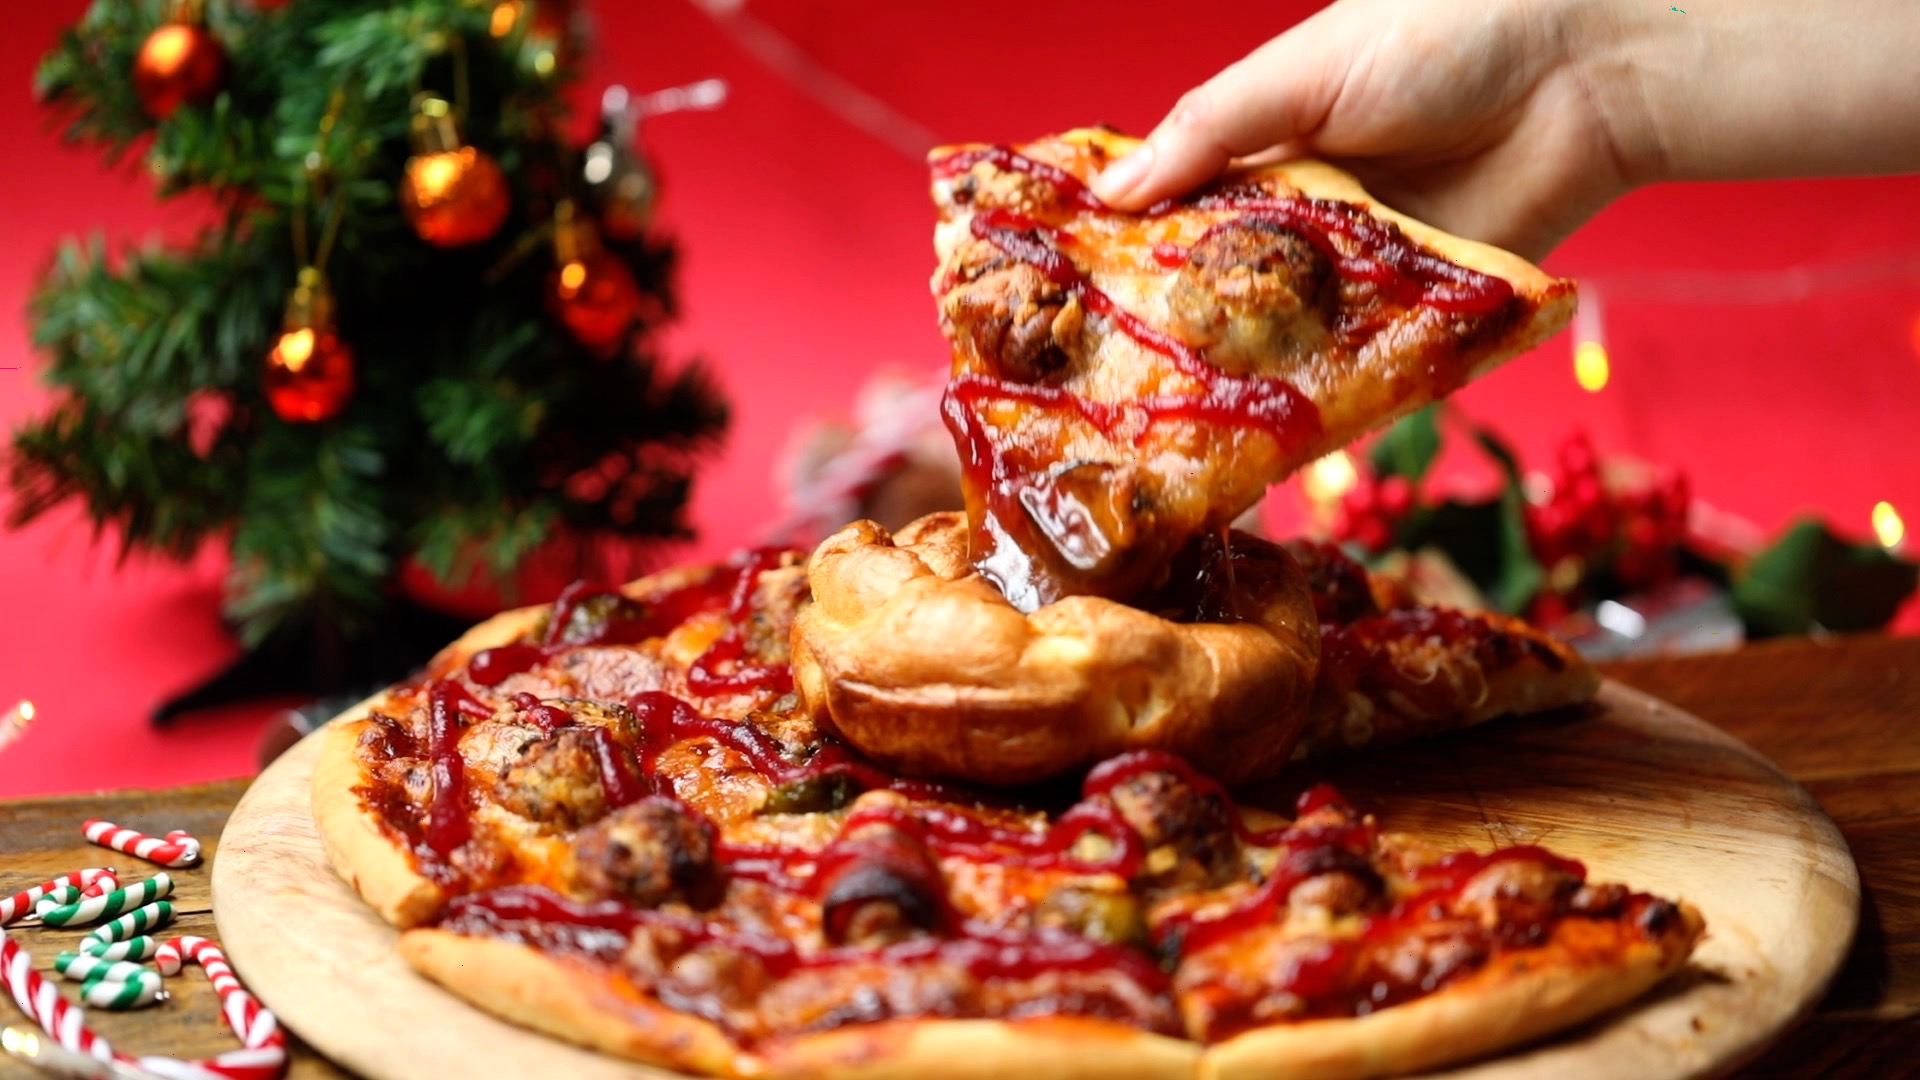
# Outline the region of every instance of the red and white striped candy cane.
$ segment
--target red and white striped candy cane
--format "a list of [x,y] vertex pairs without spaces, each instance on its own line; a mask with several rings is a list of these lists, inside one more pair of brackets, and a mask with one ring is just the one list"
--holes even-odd
[[285,1038],[273,1013],[262,1005],[240,982],[218,946],[207,939],[190,935],[173,938],[160,947],[155,960],[162,973],[171,976],[179,973],[186,958],[195,961],[205,970],[221,1000],[223,1014],[233,1032],[242,1041],[242,1048],[199,1062],[179,1062],[163,1058],[141,1058],[136,1062],[140,1067],[173,1080],[271,1080],[282,1072],[286,1061]]
[[107,893],[117,890],[120,886],[115,872],[109,868],[82,890],[82,898],[103,896]]
[[100,819],[88,819],[83,824],[83,832],[90,842],[169,867],[189,866],[198,861],[200,855],[198,842],[187,843],[149,836]]
[[201,964],[221,995],[225,1019],[243,1044],[242,1048],[207,1059],[187,1061],[163,1057],[136,1057],[116,1051],[86,1026],[84,1010],[62,998],[53,984],[33,969],[30,956],[0,927],[0,982],[45,1032],[67,1050],[105,1060],[117,1060],[171,1080],[275,1080],[286,1068],[285,1038],[274,1017],[240,983],[216,945],[204,939],[190,936],[176,938],[161,947],[160,962],[163,971],[173,975],[180,970],[183,954]]
[[115,1056],[111,1047],[85,1026],[83,1011],[63,998],[53,984],[33,969],[31,957],[0,928],[0,979],[22,1010],[66,1050],[107,1060]]
[[[112,870],[103,868],[89,868],[66,874],[0,900],[0,927],[31,914],[35,902],[61,886],[72,885],[87,890],[102,880],[113,882]],[[118,887],[116,883],[108,887]]]

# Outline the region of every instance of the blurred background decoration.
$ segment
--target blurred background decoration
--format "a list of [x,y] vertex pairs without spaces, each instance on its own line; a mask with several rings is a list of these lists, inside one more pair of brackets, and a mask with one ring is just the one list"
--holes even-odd
[[[538,93],[570,106],[550,137],[578,150],[573,215],[597,220],[604,245],[619,249],[596,175],[621,160],[606,86],[675,87],[723,77],[730,104],[692,121],[651,123],[625,149],[647,175],[618,187],[650,198],[651,235],[680,242],[674,324],[647,323],[637,341],[652,355],[706,354],[733,418],[725,447],[705,459],[682,520],[699,534],[660,557],[707,558],[775,534],[800,540],[854,513],[906,513],[941,491],[943,462],[909,421],[947,362],[926,284],[933,266],[924,151],[939,141],[1014,140],[1095,121],[1144,132],[1183,91],[1321,6],[1316,0],[1216,0],[1173,8],[1146,0],[978,0],[960,17],[938,6],[829,0],[394,2],[208,0],[206,24],[236,66],[251,47],[234,29],[315,5],[401,20],[422,9],[456,11],[473,57],[521,40],[521,57],[567,76]],[[1581,324],[1453,398],[1437,426],[1441,448],[1408,498],[1429,506],[1505,499],[1507,478],[1471,432],[1494,431],[1518,462],[1527,507],[1549,502],[1569,433],[1585,431],[1604,484],[1684,475],[1688,539],[1737,576],[1780,538],[1878,563],[1867,545],[1903,560],[1905,522],[1920,512],[1920,457],[1912,438],[1920,385],[1920,177],[1655,186],[1622,199],[1564,244],[1544,265],[1582,282]],[[8,752],[0,796],[231,776],[249,769],[264,707],[217,708],[164,733],[144,728],[143,706],[236,652],[215,613],[230,562],[219,536],[181,564],[95,554],[92,518],[72,499],[0,539],[0,701],[32,697],[40,718]],[[22,311],[47,251],[75,231],[185,243],[227,212],[217,193],[192,188],[155,206],[142,158],[181,135],[134,136],[120,168],[102,168],[96,149],[64,145],[27,89],[35,63],[87,9],[86,0],[49,0],[12,11],[0,68],[16,89],[0,105],[0,137],[13,152],[3,200],[11,242],[0,253],[0,369],[0,423],[13,430],[49,412],[62,391],[41,384],[58,357],[32,351]],[[1754,631],[1726,587],[1683,571],[1664,585],[1610,592],[1596,579],[1559,571],[1583,589],[1566,597],[1567,618],[1644,625],[1640,643],[1720,644]],[[513,209],[488,247],[554,220],[558,199],[535,217],[515,142],[478,115],[455,129],[463,144],[489,154],[508,179]],[[361,377],[338,420],[350,421],[374,378],[407,362],[373,357],[375,330],[358,325],[341,246],[327,267],[340,335]],[[1274,534],[1333,528],[1336,504],[1307,490],[1320,469],[1271,492],[1260,520]],[[243,281],[262,296],[259,340],[231,363],[257,368],[276,339],[298,268],[284,245],[271,289]],[[1397,550],[1399,531],[1379,555],[1433,588],[1464,587],[1493,598],[1501,587]],[[381,151],[388,186],[413,154],[411,86],[394,95]],[[572,337],[546,305],[551,239],[522,265],[543,333]],[[399,568],[404,591],[478,612],[499,595],[446,596],[417,561]],[[232,100],[182,106],[169,123],[205,132]],[[439,257],[390,206],[378,220],[422,258]],[[120,35],[116,92],[128,102],[135,37]],[[234,403],[215,396],[187,406],[208,431]],[[422,87],[459,110],[455,87],[428,67]],[[548,599],[565,578],[551,574],[520,589],[527,602]],[[1909,598],[1890,626],[1920,630],[1920,604]],[[1354,488],[1370,464],[1363,446],[1346,456]],[[158,3],[136,9],[153,26],[172,14]],[[1673,536],[1670,514],[1641,527]],[[1825,531],[1791,530],[1809,516]]]
[[670,103],[609,88],[598,134],[584,146],[571,135],[565,88],[578,77],[584,33],[568,3],[324,0],[277,3],[96,0],[39,65],[35,94],[62,122],[66,139],[142,165],[163,198],[202,193],[215,218],[187,242],[113,251],[102,241],[64,244],[31,298],[32,336],[54,399],[12,433],[8,524],[24,527],[68,503],[81,504],[96,534],[120,549],[187,557],[214,540],[231,548],[225,609],[248,651],[215,680],[162,706],[156,717],[270,690],[329,692],[400,677],[466,623],[403,588],[403,569],[416,562],[444,589],[484,576],[509,585],[529,560],[560,560],[568,574],[631,574],[634,542],[688,536],[684,509],[696,465],[720,440],[728,409],[703,366],[666,366],[651,333],[673,314],[673,248],[650,230],[657,186],[635,134],[644,110],[717,104],[712,81]]

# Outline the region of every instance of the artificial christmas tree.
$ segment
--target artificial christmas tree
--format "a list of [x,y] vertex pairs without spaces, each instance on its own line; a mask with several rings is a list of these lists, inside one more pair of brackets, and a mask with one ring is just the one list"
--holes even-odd
[[[102,145],[110,161],[141,152],[164,197],[193,189],[211,194],[219,216],[187,250],[108,253],[103,243],[65,248],[32,300],[33,332],[59,396],[47,414],[14,431],[7,469],[15,526],[72,500],[123,547],[181,556],[221,539],[233,552],[228,613],[253,651],[226,680],[187,704],[281,686],[316,691],[387,678],[447,635],[449,622],[410,606],[396,583],[412,561],[450,582],[477,568],[503,577],[535,551],[630,554],[627,544],[686,534],[682,511],[696,463],[723,431],[727,411],[698,363],[665,369],[648,336],[672,311],[672,247],[644,231],[594,229],[581,149],[569,141],[565,89],[579,65],[578,18],[561,0],[294,0],[288,3],[98,0],[41,65],[37,93],[66,119],[68,139]],[[588,237],[597,280],[623,286],[585,317],[555,297],[556,253],[579,250]]]

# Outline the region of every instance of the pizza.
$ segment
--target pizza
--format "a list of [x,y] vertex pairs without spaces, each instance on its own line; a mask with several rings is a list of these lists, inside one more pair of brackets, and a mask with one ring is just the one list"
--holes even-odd
[[[686,1072],[726,1076],[881,1076],[1364,1077],[1424,1069],[1528,1041],[1628,1002],[1683,964],[1704,930],[1690,905],[1589,879],[1582,865],[1535,847],[1445,852],[1398,834],[1327,787],[1306,787],[1287,818],[1238,801],[1213,778],[1165,750],[1127,750],[1045,785],[993,788],[907,776],[864,755],[815,726],[793,683],[793,624],[812,603],[805,555],[762,549],[716,565],[677,569],[615,590],[574,586],[552,606],[509,612],[477,627],[410,679],[326,727],[313,779],[313,811],[335,868],[381,916],[400,929],[399,950],[418,971],[496,1016],[606,1052]],[[1376,584],[1327,558],[1306,571],[1315,612],[1348,627],[1396,610],[1372,598]],[[1343,677],[1342,692],[1389,703],[1400,692],[1382,665],[1367,661]],[[1463,698],[1461,723],[1486,703]],[[1482,638],[1511,633],[1495,620]]]
[[1457,388],[1553,334],[1571,318],[1576,290],[1509,253],[1445,233],[1378,204],[1352,177],[1322,162],[1300,161],[1239,170],[1194,193],[1135,214],[1111,211],[1090,193],[1085,181],[1139,142],[1107,130],[1083,129],[1016,146],[967,144],[933,152],[939,264],[932,284],[954,360],[943,414],[960,450],[974,561],[1015,607],[1027,612],[1072,594],[1135,601],[1159,586],[1171,561],[1198,536],[1225,527],[1293,469]]

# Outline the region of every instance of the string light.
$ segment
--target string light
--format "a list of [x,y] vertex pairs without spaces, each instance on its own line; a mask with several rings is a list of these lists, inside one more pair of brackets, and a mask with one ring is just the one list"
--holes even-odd
[[1582,389],[1592,393],[1598,393],[1607,385],[1610,375],[1610,364],[1606,349],[1598,341],[1580,341],[1575,349],[1573,358],[1575,379]]
[[1892,504],[1886,501],[1879,501],[1873,508],[1871,514],[1872,527],[1878,541],[1883,547],[1892,550],[1898,548],[1904,539],[1905,529],[1903,520]]
[[1303,489],[1310,500],[1316,503],[1326,503],[1337,499],[1353,488],[1358,481],[1357,470],[1350,456],[1344,451],[1336,451],[1318,459],[1305,468],[1302,481]]
[[0,715],[0,750],[4,748],[24,734],[36,716],[36,708],[30,700],[22,700],[6,713]]

